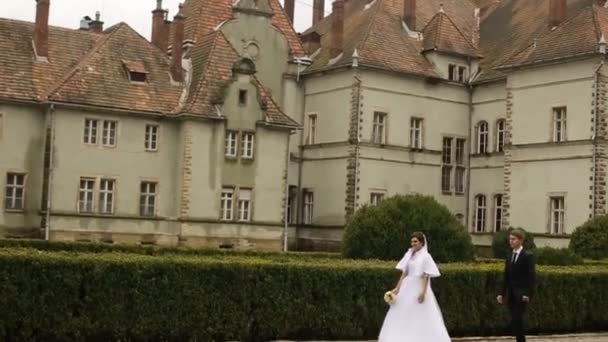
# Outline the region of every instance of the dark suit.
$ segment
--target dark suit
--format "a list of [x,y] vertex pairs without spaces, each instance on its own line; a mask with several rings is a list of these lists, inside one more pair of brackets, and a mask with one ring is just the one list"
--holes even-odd
[[504,278],[503,286],[501,294],[506,301],[511,317],[511,328],[517,342],[525,342],[527,305],[522,299],[525,296],[531,299],[534,294],[535,286],[535,263],[534,256],[526,250],[522,250],[519,254],[514,264],[513,261],[513,254],[510,254],[505,263]]

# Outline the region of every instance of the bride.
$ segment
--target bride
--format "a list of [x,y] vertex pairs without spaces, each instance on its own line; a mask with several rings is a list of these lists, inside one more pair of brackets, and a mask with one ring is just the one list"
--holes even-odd
[[411,235],[411,247],[396,267],[402,271],[401,277],[396,287],[392,292],[396,294],[396,300],[391,306],[384,321],[379,337],[379,342],[450,342],[451,340],[446,329],[440,309],[430,285],[430,278],[439,277],[440,273],[432,257],[428,252],[428,246],[424,234],[417,232]]

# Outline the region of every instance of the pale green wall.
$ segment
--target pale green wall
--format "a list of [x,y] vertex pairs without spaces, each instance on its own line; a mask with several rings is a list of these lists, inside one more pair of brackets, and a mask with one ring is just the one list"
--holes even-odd
[[[0,103],[0,112],[2,116],[2,127],[0,127],[0,228],[6,227],[20,229],[32,229],[40,227],[40,217],[38,213],[41,208],[41,201],[45,121],[45,108],[40,106],[20,105]],[[5,211],[5,196],[7,177],[7,172],[27,173],[24,212],[14,213]]]

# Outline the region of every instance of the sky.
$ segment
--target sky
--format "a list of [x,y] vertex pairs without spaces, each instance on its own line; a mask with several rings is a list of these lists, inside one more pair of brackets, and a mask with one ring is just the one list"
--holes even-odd
[[[102,20],[106,28],[120,22],[125,22],[149,40],[151,32],[152,11],[156,6],[156,0],[51,0],[50,19],[50,25],[78,29],[82,17],[87,15],[94,19],[95,11],[100,11]],[[35,0],[19,0],[3,5],[0,17],[30,21],[34,22],[36,4]],[[297,32],[301,32],[308,28],[311,24],[313,0],[296,0],[295,13],[295,27]],[[178,4],[185,0],[163,0],[163,8],[170,8],[170,19],[177,13]],[[326,14],[331,13],[331,0],[325,0]]]

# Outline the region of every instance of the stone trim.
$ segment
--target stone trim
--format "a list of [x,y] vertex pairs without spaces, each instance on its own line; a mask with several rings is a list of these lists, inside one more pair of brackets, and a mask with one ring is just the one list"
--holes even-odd
[[188,216],[190,209],[191,194],[192,172],[192,147],[193,141],[192,137],[193,125],[192,121],[184,121],[182,128],[183,139],[182,154],[182,166],[181,164],[182,174],[180,188],[180,205],[179,210],[180,216]]
[[605,139],[608,138],[608,124],[606,121],[608,117],[607,105],[608,101],[608,74],[603,65],[597,70],[597,80],[592,93],[594,104],[591,115],[591,133],[594,137],[593,142],[593,159],[594,163],[591,168],[592,173],[591,177],[592,183],[592,198],[590,218],[596,216],[606,214],[607,196],[606,192],[608,163],[608,144]]
[[353,78],[353,83],[351,87],[350,112],[350,117],[348,135],[349,145],[348,152],[348,156],[346,168],[346,174],[345,219],[348,220],[356,211],[358,204],[358,185],[360,172],[359,168],[360,164],[358,159],[359,155],[359,143],[362,137],[361,128],[363,121],[363,113],[362,109],[363,105],[362,86],[362,82],[359,74],[357,71]]
[[507,229],[510,227],[511,191],[512,156],[512,142],[514,97],[512,89],[509,85],[507,85],[506,114],[506,126],[504,146],[504,159],[503,186],[504,190],[503,195],[503,229]]

